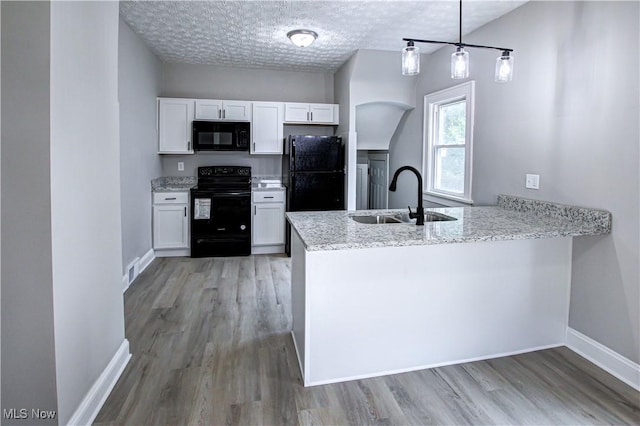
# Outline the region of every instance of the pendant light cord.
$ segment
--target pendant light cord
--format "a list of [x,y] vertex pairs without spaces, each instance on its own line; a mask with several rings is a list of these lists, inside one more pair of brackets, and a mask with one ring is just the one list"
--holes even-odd
[[459,44],[462,44],[462,0],[460,0],[459,3]]

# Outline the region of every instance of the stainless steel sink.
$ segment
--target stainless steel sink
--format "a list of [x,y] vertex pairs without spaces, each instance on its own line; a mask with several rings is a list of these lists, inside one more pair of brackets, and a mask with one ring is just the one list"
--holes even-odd
[[431,212],[426,212],[425,215],[425,222],[444,221],[453,221],[458,220],[455,218],[441,213]]
[[[410,219],[408,213],[399,213],[401,214],[387,215],[355,216],[351,216],[350,218],[358,223],[367,224],[386,224],[409,223],[415,223],[415,219]],[[425,222],[446,221],[452,221],[457,220],[456,218],[436,212],[425,212]]]
[[351,216],[351,219],[359,223],[368,224],[376,224],[403,223],[398,217],[391,215],[377,215],[375,216]]
[[[425,217],[424,222],[447,221],[453,221],[458,220],[454,217],[435,212],[425,212]],[[410,219],[408,213],[401,213],[393,216],[394,217],[405,223],[415,222],[415,219]]]

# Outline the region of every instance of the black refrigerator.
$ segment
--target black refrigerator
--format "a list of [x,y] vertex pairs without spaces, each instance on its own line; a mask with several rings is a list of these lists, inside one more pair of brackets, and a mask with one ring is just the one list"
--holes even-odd
[[[285,141],[282,170],[283,180],[287,188],[287,211],[311,211],[344,210],[345,178],[345,150],[341,137],[331,136],[291,135]],[[290,228],[287,223],[287,231],[286,252],[290,255]]]

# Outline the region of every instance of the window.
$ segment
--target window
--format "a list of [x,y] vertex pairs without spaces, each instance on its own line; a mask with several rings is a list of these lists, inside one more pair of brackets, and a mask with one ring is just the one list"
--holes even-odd
[[474,105],[474,80],[424,96],[424,107],[425,115],[424,119],[423,164],[423,174],[426,178],[426,188],[427,196],[434,196],[472,205],[471,192],[473,117]]

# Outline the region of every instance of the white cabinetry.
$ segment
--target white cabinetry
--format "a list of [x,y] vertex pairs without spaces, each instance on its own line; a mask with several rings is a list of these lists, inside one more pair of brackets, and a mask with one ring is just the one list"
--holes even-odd
[[283,154],[283,104],[278,102],[253,102],[252,107],[252,122],[251,135],[252,141],[250,154]]
[[285,240],[285,189],[257,190],[252,193],[253,203],[252,238],[252,253],[256,254],[267,253],[283,253]]
[[336,104],[318,104],[314,103],[310,104],[304,103],[285,103],[285,108],[284,123],[291,123],[322,124],[336,125],[339,124],[339,106]]
[[190,154],[194,153],[191,138],[191,127],[194,116],[194,99],[159,98],[158,101],[158,137],[159,145],[158,152],[161,154]]
[[242,121],[251,121],[251,102],[245,101],[223,100],[217,100],[199,99],[195,101],[195,118],[199,120]]
[[180,256],[189,255],[189,192],[155,192],[153,195],[153,245],[156,256]]

